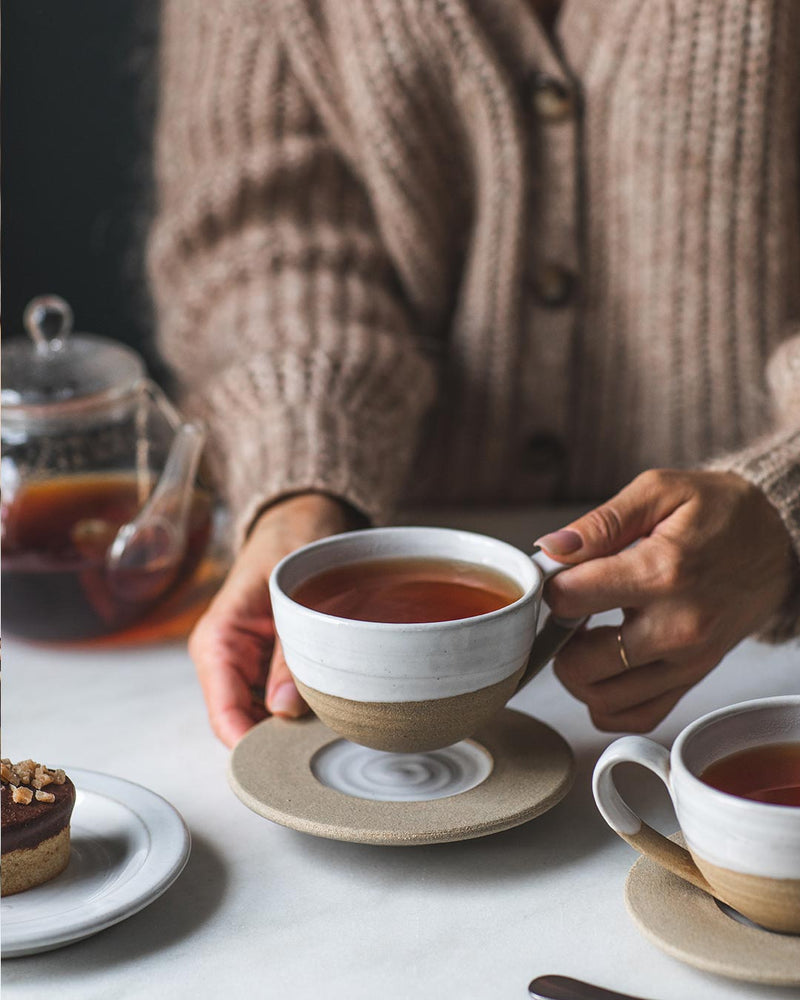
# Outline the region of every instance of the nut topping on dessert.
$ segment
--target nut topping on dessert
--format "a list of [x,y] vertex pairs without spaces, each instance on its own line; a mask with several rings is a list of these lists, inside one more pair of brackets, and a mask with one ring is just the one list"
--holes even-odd
[[54,801],[54,796],[38,795],[39,791],[51,784],[63,785],[67,777],[63,769],[52,770],[30,759],[14,764],[8,758],[3,758],[0,762],[0,777],[3,783],[8,784],[12,790],[13,801],[28,804],[33,800],[33,793],[25,786],[29,786],[38,792],[35,797],[38,801],[49,802]]
[[12,791],[12,800],[17,803],[30,804],[33,798],[33,792],[28,788],[16,786],[11,783],[10,787]]

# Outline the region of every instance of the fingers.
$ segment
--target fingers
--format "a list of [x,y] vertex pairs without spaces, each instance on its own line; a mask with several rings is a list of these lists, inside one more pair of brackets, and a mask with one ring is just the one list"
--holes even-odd
[[[257,722],[267,715],[264,705],[253,699],[253,688],[258,686],[258,673],[264,674],[263,666],[259,671],[259,660],[263,661],[263,656],[254,646],[252,637],[226,628],[224,623],[207,616],[198,623],[189,640],[189,651],[194,661],[206,704],[210,723],[215,734],[226,746],[231,747]],[[242,669],[243,665],[252,666],[249,671]]]
[[577,618],[621,607],[638,607],[667,592],[675,577],[674,566],[676,559],[674,542],[663,538],[648,538],[616,555],[598,558],[569,568],[551,579],[545,589],[545,599],[553,612],[559,617]]
[[330,497],[314,494],[303,494],[288,498],[274,505],[259,517],[214,601],[189,638],[189,650],[196,666],[213,731],[228,746],[233,746],[244,733],[267,715],[266,700],[275,714],[296,718],[307,710],[292,681],[283,655],[276,644],[268,590],[269,575],[276,562],[299,546],[350,526],[351,513],[345,505]]
[[[214,732],[225,745],[231,747],[255,724],[267,716],[267,707],[273,714],[294,718],[302,716],[308,709],[297,691],[279,645],[270,641],[262,634],[238,629],[228,620],[208,615],[198,623],[189,640],[189,651],[194,661],[206,704],[210,723]],[[268,667],[265,661],[271,650],[272,656]]]
[[593,723],[597,729],[608,732],[643,733],[652,731],[665,718],[689,689],[691,685],[677,688],[656,698],[615,714],[604,715],[590,710]]
[[[582,693],[598,683],[618,675],[625,670],[620,658],[616,638],[617,629],[613,627],[593,627],[577,632],[561,650],[554,661],[554,668],[557,676],[572,694],[580,698]],[[633,653],[626,641],[626,652],[632,665],[638,662],[633,659]]]
[[538,539],[544,550],[572,567],[549,581],[544,595],[555,615],[565,618],[578,618],[619,607],[639,607],[674,588],[687,559],[680,545],[666,534],[650,534],[668,516],[692,498],[691,488],[686,476],[677,472],[652,470],[639,476],[614,497],[560,531]]
[[637,477],[615,496],[561,530],[542,537],[536,541],[550,556],[571,564],[618,553],[637,540],[649,534],[656,525],[691,497],[691,488],[686,475],[670,470],[648,470]]
[[266,701],[267,707],[272,714],[293,718],[298,718],[307,712],[308,708],[298,692],[286,663],[280,643],[276,642],[271,661],[266,691]]
[[657,659],[641,647],[633,623],[629,637],[628,624],[623,629],[623,641],[631,669],[624,668],[617,642],[617,628],[607,627],[589,629],[576,634],[558,655],[554,665],[556,675],[569,692],[587,705],[594,723],[600,730],[646,732],[659,723],[687,690],[713,667],[712,659],[703,656],[678,660]]
[[210,723],[215,734],[227,747],[232,748],[251,727],[268,716],[264,706],[254,701],[248,689],[244,691],[234,689],[230,682],[233,676],[217,675],[216,679],[223,683],[217,684],[212,683],[206,689]]

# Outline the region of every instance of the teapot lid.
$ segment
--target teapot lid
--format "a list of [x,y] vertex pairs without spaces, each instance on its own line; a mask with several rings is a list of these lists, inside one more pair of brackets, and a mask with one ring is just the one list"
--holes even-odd
[[3,344],[1,401],[4,409],[47,406],[90,400],[100,402],[111,401],[129,393],[145,374],[144,364],[138,353],[119,342],[91,334],[72,334],[73,315],[70,306],[57,295],[45,295],[32,299],[25,309],[23,321],[31,340],[18,337]]

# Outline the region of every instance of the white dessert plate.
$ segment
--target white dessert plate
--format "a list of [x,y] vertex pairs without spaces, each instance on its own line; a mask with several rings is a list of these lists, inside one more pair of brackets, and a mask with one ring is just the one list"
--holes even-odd
[[113,776],[70,767],[66,770],[76,787],[76,802],[71,821],[71,855],[67,869],[52,881],[23,892],[5,897],[0,902],[3,959],[44,952],[84,939],[138,912],[166,891],[183,870],[190,853],[190,834],[181,816],[173,806],[157,794],[141,786]]

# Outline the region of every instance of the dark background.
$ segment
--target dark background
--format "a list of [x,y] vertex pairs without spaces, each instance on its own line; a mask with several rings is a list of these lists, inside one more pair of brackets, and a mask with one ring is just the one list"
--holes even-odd
[[152,342],[152,319],[143,270],[143,245],[152,203],[150,152],[156,85],[158,0],[2,0],[2,161],[0,165],[2,192],[2,305],[4,338],[21,333],[23,307],[36,293],[55,292],[71,302],[77,328],[113,337],[137,347],[159,375]]

